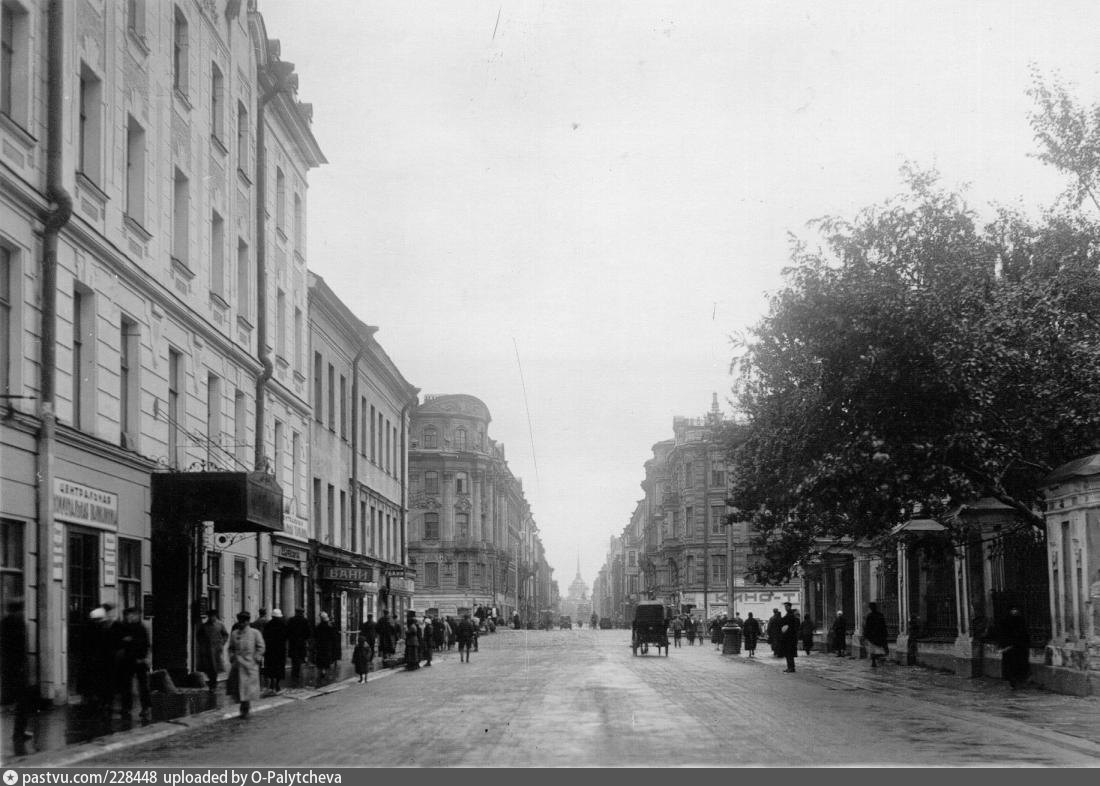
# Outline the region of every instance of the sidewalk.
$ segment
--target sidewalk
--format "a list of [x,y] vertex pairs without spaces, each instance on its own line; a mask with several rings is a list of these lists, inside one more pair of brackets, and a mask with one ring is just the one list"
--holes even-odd
[[1004,681],[981,677],[968,678],[919,666],[908,666],[889,661],[872,670],[869,660],[813,651],[808,657],[800,650],[795,674],[782,674],[787,662],[782,658],[774,658],[768,648],[761,648],[751,660],[744,654],[722,656],[726,659],[775,670],[780,678],[816,680],[835,690],[863,691],[911,698],[940,705],[946,709],[979,713],[991,719],[998,718],[1077,738],[1100,745],[1100,697],[1078,697],[1050,692],[1032,684],[1015,691]]
[[[27,725],[35,737],[26,744],[29,755],[15,756],[10,734],[12,720],[7,708],[3,714],[4,733],[1,760],[5,765],[24,767],[71,766],[83,760],[125,747],[137,745],[237,716],[238,704],[226,696],[224,678],[213,695],[204,689],[181,688],[178,694],[153,693],[152,720],[142,721],[139,716],[140,708],[136,695],[130,718],[120,718],[117,708],[108,730],[103,718],[79,704],[64,705],[39,712]],[[265,688],[261,699],[253,703],[251,713],[261,712],[296,701],[306,700],[358,685],[358,680],[349,661],[343,660],[336,663],[337,674],[318,686],[314,674],[308,671],[303,675],[302,685],[284,688],[277,695]],[[390,676],[396,669],[381,668],[381,660],[377,658],[368,677],[368,683]],[[289,679],[283,685],[293,684]]]

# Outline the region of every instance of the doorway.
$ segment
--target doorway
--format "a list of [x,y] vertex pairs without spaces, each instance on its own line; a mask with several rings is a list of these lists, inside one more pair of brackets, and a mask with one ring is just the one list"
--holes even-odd
[[68,681],[70,692],[85,693],[90,686],[86,680],[82,680],[82,664],[91,663],[85,651],[87,645],[85,638],[90,612],[101,603],[99,598],[100,580],[99,572],[100,550],[100,535],[93,531],[70,528],[68,534],[68,558],[67,623],[68,643],[67,647]]

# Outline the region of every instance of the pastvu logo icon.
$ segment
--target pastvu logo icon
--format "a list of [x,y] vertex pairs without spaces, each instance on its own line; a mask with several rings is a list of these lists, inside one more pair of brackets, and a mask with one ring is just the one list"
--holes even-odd
[[3,778],[4,783],[7,786],[14,786],[18,782],[19,778],[18,774],[13,770],[9,769],[4,771]]

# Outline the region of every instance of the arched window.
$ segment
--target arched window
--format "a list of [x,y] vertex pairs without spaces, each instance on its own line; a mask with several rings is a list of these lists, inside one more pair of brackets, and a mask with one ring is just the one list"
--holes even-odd
[[438,433],[435,427],[430,426],[424,428],[423,435],[423,448],[438,448]]
[[467,434],[466,429],[462,427],[455,428],[454,437],[455,449],[458,451],[465,451],[467,448]]

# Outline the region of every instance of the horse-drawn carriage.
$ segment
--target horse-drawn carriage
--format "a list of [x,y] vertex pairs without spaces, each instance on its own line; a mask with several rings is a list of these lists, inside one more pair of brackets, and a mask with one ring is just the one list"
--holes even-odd
[[632,652],[636,656],[640,650],[643,654],[647,654],[651,645],[657,647],[658,651],[663,647],[665,656],[668,656],[669,641],[667,633],[668,625],[668,620],[665,606],[658,601],[642,601],[636,606],[632,628]]

